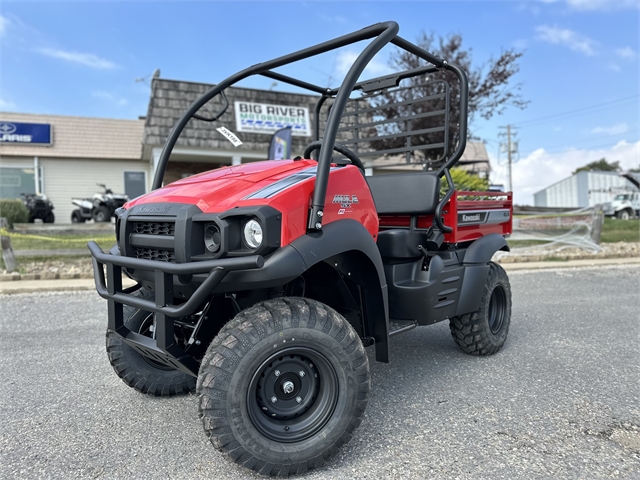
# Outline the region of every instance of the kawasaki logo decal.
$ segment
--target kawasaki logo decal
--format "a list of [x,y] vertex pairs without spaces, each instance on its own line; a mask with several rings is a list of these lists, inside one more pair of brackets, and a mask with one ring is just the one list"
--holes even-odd
[[171,207],[172,206],[160,206],[148,205],[140,206],[136,212],[136,214],[159,214],[159,215],[168,213]]
[[499,209],[499,210],[467,211],[459,212],[457,216],[457,221],[459,226],[464,226],[486,224],[500,224],[509,221],[511,214],[508,209]]

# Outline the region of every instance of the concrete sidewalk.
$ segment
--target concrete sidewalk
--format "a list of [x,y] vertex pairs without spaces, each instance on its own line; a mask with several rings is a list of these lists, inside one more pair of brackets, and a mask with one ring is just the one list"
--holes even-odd
[[[0,294],[29,293],[36,292],[69,291],[95,290],[94,279],[53,279],[51,280],[31,280],[9,281],[0,282]],[[633,265],[640,269],[640,257],[632,257],[628,258],[621,258],[561,261],[527,262],[501,264],[507,272],[516,272],[552,269],[579,268],[609,266],[622,266]],[[126,288],[135,284],[129,278],[123,279],[123,284]]]

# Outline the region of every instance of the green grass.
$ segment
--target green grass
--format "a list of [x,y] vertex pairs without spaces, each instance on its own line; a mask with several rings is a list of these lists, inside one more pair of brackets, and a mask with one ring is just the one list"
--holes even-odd
[[601,241],[603,243],[626,242],[640,242],[640,219],[628,220],[622,220],[610,218],[605,218],[602,232]]
[[76,234],[38,235],[17,234],[9,233],[13,250],[51,250],[84,249],[89,241],[93,240],[104,249],[108,249],[115,244],[115,238],[114,234],[91,236]]

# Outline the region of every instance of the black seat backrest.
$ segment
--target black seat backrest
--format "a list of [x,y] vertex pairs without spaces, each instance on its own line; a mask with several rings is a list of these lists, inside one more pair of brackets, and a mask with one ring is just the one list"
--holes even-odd
[[378,175],[366,177],[368,183],[373,196],[378,214],[396,215],[401,214],[407,215],[434,214],[439,201],[440,178],[432,172],[417,172],[415,173]]

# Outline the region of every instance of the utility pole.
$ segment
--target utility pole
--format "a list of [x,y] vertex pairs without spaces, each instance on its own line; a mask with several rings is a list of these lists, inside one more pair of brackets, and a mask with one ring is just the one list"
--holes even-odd
[[509,187],[508,191],[513,191],[512,166],[514,154],[516,154],[518,150],[518,144],[515,140],[517,133],[511,125],[499,127],[499,128],[506,129],[506,132],[502,132],[498,135],[506,138],[506,142],[501,142],[500,145],[504,152],[506,150],[508,158]]

